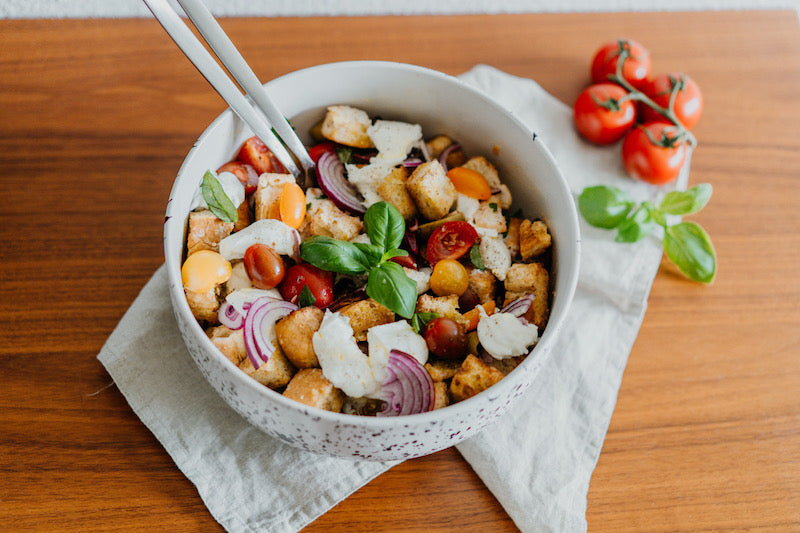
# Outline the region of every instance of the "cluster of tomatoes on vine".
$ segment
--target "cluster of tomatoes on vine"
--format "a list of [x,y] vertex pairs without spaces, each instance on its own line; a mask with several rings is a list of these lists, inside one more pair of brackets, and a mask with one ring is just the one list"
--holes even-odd
[[703,110],[703,97],[698,85],[684,73],[663,74],[651,77],[650,52],[635,40],[620,39],[605,44],[594,55],[591,68],[592,84],[579,95],[573,107],[575,128],[586,140],[599,145],[612,144],[624,138],[622,145],[622,159],[627,173],[634,178],[658,185],[668,183],[677,177],[686,158],[688,149],[696,145],[696,139],[690,131],[699,120]]

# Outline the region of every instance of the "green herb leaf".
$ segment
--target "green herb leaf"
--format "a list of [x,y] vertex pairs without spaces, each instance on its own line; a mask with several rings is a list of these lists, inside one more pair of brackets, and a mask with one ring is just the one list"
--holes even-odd
[[389,202],[382,201],[371,205],[366,211],[364,218],[364,224],[368,235],[372,244],[377,246],[386,251],[398,248],[402,242],[405,231],[405,223],[403,218],[399,211]]
[[352,163],[352,156],[353,150],[352,148],[340,145],[337,145],[335,148],[336,155],[343,164],[348,164]]
[[498,204],[494,202],[492,202],[488,204],[491,209],[495,212],[499,211],[498,210]]
[[380,259],[380,263],[387,261],[394,257],[407,256],[409,255],[409,252],[405,250],[396,248],[387,251],[382,255]]
[[698,212],[707,204],[712,194],[712,185],[705,183],[693,187],[685,191],[673,191],[666,194],[663,199],[659,207],[662,212],[672,215],[686,215]]
[[579,210],[586,221],[593,226],[608,229],[614,228],[624,222],[635,203],[627,192],[615,187],[603,186],[592,186],[584,189],[578,199]]
[[367,259],[370,268],[378,265],[382,260],[383,250],[379,247],[373,244],[361,243],[351,243],[363,252]]
[[633,215],[628,218],[621,224],[617,228],[618,232],[615,238],[616,242],[623,242],[632,243],[640,240],[651,232],[656,225],[650,210],[647,206],[643,205],[634,211]]
[[411,327],[417,334],[421,334],[426,324],[430,321],[441,316],[439,313],[431,312],[415,312],[411,319]]
[[417,296],[416,283],[407,276],[401,266],[391,261],[387,261],[370,270],[366,288],[367,295],[406,319],[410,319],[414,312]]
[[352,243],[325,236],[313,236],[300,244],[300,255],[302,259],[323,270],[348,274],[358,274],[366,272],[371,268],[369,259],[359,247]]
[[712,283],[716,273],[716,254],[710,238],[703,228],[694,222],[682,222],[665,229],[664,246],[667,257],[689,278],[702,283]]
[[316,299],[309,288],[308,285],[304,285],[299,295],[298,300],[298,305],[300,308],[315,305]]
[[474,244],[470,249],[469,256],[471,263],[477,268],[483,272],[486,268],[486,267],[483,261],[479,246],[478,244]]
[[204,200],[213,214],[225,222],[236,222],[238,219],[238,212],[237,208],[230,199],[225,192],[216,176],[210,171],[206,171],[203,177],[201,185],[201,189]]

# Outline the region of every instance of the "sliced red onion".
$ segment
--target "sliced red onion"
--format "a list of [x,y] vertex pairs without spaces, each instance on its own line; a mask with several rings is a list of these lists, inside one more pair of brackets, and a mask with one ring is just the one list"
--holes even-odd
[[424,162],[427,162],[431,160],[430,153],[428,149],[427,144],[424,139],[420,139],[414,146],[419,148],[423,156]]
[[247,178],[245,185],[249,187],[257,187],[259,178],[259,174],[251,164],[243,164]]
[[417,158],[409,158],[405,160],[404,160],[402,164],[404,168],[413,168],[418,166],[422,164],[423,162],[421,159]]
[[387,376],[381,387],[381,399],[384,403],[381,411],[376,416],[397,416],[415,414],[433,410],[435,396],[433,382],[427,370],[412,356],[404,352],[394,349],[390,351],[386,369]]
[[502,192],[502,189],[498,188],[492,188],[490,191],[490,192],[492,195],[499,194]]
[[446,173],[448,171],[447,160],[448,157],[453,151],[461,148],[460,144],[456,143],[452,143],[447,147],[443,150],[438,159]]
[[339,159],[335,152],[329,151],[321,155],[316,166],[318,184],[325,194],[330,199],[340,208],[355,214],[363,214],[366,210],[359,198],[358,192],[355,188],[345,177],[345,168],[343,163]]
[[287,301],[277,300],[267,297],[262,297],[253,302],[244,320],[244,333],[245,345],[248,356],[255,369],[266,363],[275,350],[273,343],[275,336],[275,322],[298,308],[295,304]]
[[235,307],[225,300],[220,306],[218,313],[218,319],[221,324],[233,330],[237,330],[243,327],[244,317],[237,311]]
[[518,298],[514,300],[500,310],[501,313],[509,313],[519,318],[523,316],[530,308],[535,298],[535,295],[531,293]]

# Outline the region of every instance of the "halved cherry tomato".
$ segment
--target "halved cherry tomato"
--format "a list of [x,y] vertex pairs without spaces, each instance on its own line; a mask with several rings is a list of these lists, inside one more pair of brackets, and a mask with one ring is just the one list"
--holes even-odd
[[[690,129],[696,125],[702,114],[704,105],[703,96],[697,83],[688,76],[681,73],[673,73],[656,76],[644,87],[643,92],[661,107],[668,108],[671,93],[674,87],[677,91],[674,102],[674,113],[683,126]],[[664,120],[660,114],[646,105],[642,105],[642,116],[645,122]]]
[[433,265],[444,259],[457,259],[464,255],[477,242],[479,237],[475,229],[468,222],[462,221],[450,221],[442,224],[433,232],[428,240],[426,251],[428,262]]
[[628,39],[620,39],[605,44],[598,49],[593,58],[591,69],[591,75],[593,83],[600,83],[609,82],[608,76],[616,73],[617,67],[617,61],[622,51],[627,49],[631,55],[623,62],[622,77],[637,88],[642,88],[651,72],[651,61],[649,51],[638,42]]
[[218,284],[223,283],[230,278],[232,270],[231,264],[218,253],[210,250],[200,250],[188,256],[181,269],[182,282],[185,289],[195,292],[206,292],[211,290]]
[[327,141],[318,144],[308,149],[309,155],[316,165],[321,156],[325,153],[329,151],[334,151],[336,144],[331,141]]
[[263,289],[271,289],[275,287],[284,279],[285,273],[284,264],[281,256],[270,247],[264,244],[253,244],[246,249],[244,256],[244,263],[246,271],[252,283],[256,288]]
[[457,167],[450,169],[447,173],[447,177],[449,178],[457,192],[478,200],[488,200],[491,196],[491,188],[485,177],[477,171],[464,167]]
[[390,260],[400,265],[401,266],[415,270],[419,269],[418,268],[417,263],[410,254],[405,256],[396,256],[391,258]]
[[280,293],[284,299],[293,303],[297,303],[304,286],[307,286],[315,299],[315,306],[319,308],[325,308],[333,301],[333,274],[306,263],[292,265],[287,271],[283,281],[279,286]]
[[629,175],[652,184],[661,185],[674,180],[679,174],[686,157],[687,143],[677,135],[677,129],[672,123],[658,122],[649,122],[634,128],[626,137],[622,146],[622,157],[625,168]]
[[439,317],[428,322],[425,329],[424,336],[428,348],[433,354],[443,358],[454,359],[461,357],[466,353],[468,347],[466,333],[464,326],[449,318],[445,317]]
[[636,107],[632,101],[623,99],[629,94],[625,89],[618,85],[610,83],[602,83],[589,86],[579,95],[574,104],[573,120],[576,128],[581,135],[589,141],[598,144],[610,144],[621,139],[634,124],[636,117]]
[[279,208],[280,220],[289,226],[296,229],[300,227],[306,214],[306,202],[305,195],[301,187],[295,183],[285,183],[282,189],[279,201]]
[[437,262],[434,267],[430,279],[430,286],[432,291],[438,296],[443,296],[454,295],[461,296],[467,289],[469,285],[469,275],[465,267],[459,262],[453,259],[444,259]]
[[259,175],[263,173],[287,173],[287,171],[274,155],[260,139],[254,136],[249,139],[244,143],[239,152],[236,159],[241,162],[251,165]]
[[217,169],[217,174],[224,172],[230,172],[237,176],[240,182],[245,185],[245,193],[248,195],[254,193],[257,187],[259,175],[251,165],[238,161],[233,161],[226,163]]
[[478,307],[482,307],[487,315],[492,315],[496,309],[496,303],[492,300],[490,300],[485,303],[475,307],[462,315],[467,321],[466,330],[471,331],[476,329],[481,315]]

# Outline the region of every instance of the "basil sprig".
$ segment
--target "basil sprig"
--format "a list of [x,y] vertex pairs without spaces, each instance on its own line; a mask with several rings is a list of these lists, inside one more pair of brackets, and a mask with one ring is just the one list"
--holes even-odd
[[392,257],[408,255],[407,251],[399,249],[405,230],[405,223],[402,216],[394,206],[387,202],[379,202],[369,207],[364,216],[364,223],[371,243],[353,243],[324,236],[314,236],[301,243],[300,254],[302,259],[323,270],[346,274],[368,274],[366,290],[368,296],[405,318],[411,318],[414,312],[417,297],[416,282],[409,278],[399,264],[389,261]]
[[648,202],[636,203],[628,193],[616,187],[596,186],[585,188],[578,198],[578,207],[585,220],[595,227],[617,230],[616,242],[635,242],[647,236],[657,225],[664,228],[664,249],[667,256],[688,278],[703,283],[712,283],[716,273],[716,254],[708,234],[699,224],[686,221],[670,224],[667,215],[679,216],[692,214],[701,210],[708,202],[712,193],[712,185],[701,184],[684,191],[674,191],[667,193],[658,205]]
[[225,222],[231,222],[235,223],[238,219],[238,212],[237,208],[226,194],[222,186],[217,178],[212,172],[207,170],[203,177],[201,185],[201,189],[203,197],[211,212],[216,216]]

